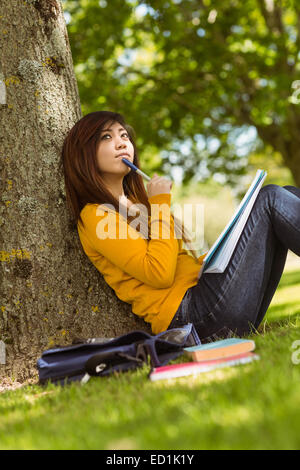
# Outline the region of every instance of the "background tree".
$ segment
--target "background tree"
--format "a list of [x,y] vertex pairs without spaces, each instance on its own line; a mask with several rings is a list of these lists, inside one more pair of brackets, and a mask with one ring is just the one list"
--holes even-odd
[[9,375],[21,380],[36,373],[36,360],[43,350],[54,345],[70,343],[75,336],[114,336],[133,329],[148,329],[143,321],[132,314],[130,307],[119,300],[83,252],[77,233],[69,224],[69,214],[66,207],[63,177],[59,165],[62,142],[67,132],[81,116],[80,103],[66,28],[61,3],[56,0],[2,0],[0,7],[0,33],[1,73],[0,126],[1,201],[0,218],[1,269],[0,338],[5,342],[7,350],[7,366],[0,365],[0,376]]
[[[240,175],[248,171],[248,155],[255,151],[263,152],[267,145],[281,154],[285,165],[290,169],[296,184],[300,187],[300,140],[299,131],[300,119],[299,102],[300,84],[299,80],[300,8],[298,0],[179,0],[91,0],[87,2],[68,0],[64,2],[66,12],[70,14],[69,35],[84,113],[100,108],[121,110],[137,131],[140,147],[146,153],[142,164],[161,168],[166,173],[175,165],[183,169],[185,183],[195,174],[202,178],[216,172],[224,176],[223,180],[233,183],[239,181]],[[166,150],[157,158],[159,150]],[[151,151],[155,158],[151,161]]]

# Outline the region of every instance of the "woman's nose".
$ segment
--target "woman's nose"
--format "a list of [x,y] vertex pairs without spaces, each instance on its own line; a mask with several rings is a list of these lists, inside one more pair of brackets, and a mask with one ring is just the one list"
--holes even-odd
[[117,148],[121,148],[126,147],[126,143],[122,141],[120,137],[117,137],[116,140],[116,144],[115,144]]

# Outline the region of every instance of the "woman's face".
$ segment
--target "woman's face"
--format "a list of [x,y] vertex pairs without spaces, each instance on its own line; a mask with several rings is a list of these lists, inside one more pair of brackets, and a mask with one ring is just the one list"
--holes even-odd
[[118,121],[114,123],[105,125],[105,127],[101,132],[97,152],[97,160],[99,169],[105,179],[105,174],[111,174],[124,176],[132,170],[122,161],[122,157],[124,157],[133,163],[134,153],[134,148],[129,138],[129,136],[126,130]]

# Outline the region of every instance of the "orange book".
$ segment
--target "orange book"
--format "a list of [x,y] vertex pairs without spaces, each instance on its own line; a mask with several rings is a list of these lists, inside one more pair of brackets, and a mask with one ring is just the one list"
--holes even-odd
[[186,348],[184,350],[193,360],[199,362],[199,361],[212,360],[220,359],[253,351],[255,348],[255,344],[253,340],[242,339],[238,338],[231,338],[223,340],[208,343]]

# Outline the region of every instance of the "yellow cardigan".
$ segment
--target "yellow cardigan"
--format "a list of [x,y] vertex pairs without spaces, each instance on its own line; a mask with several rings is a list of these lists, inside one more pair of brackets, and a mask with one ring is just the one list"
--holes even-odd
[[[170,216],[170,238],[163,238],[161,230],[163,224],[161,212],[160,214],[155,238],[148,240],[132,227],[121,214],[104,205],[88,204],[80,211],[84,226],[77,224],[78,232],[83,249],[90,260],[102,274],[106,282],[115,292],[119,299],[131,305],[132,312],[151,324],[152,332],[156,334],[167,329],[187,289],[197,284],[197,277],[205,255],[200,256],[197,260],[182,248],[182,240],[174,237],[174,219]],[[171,194],[165,193],[147,198],[150,204],[168,204],[169,208],[171,204]],[[115,237],[101,237],[101,233],[105,233],[104,227],[109,220],[115,222]],[[150,236],[154,233],[152,227]]]

